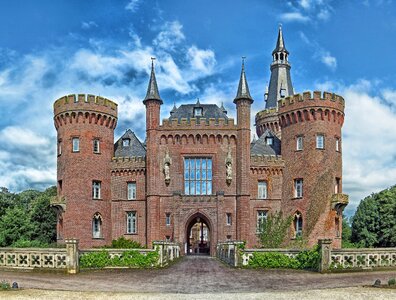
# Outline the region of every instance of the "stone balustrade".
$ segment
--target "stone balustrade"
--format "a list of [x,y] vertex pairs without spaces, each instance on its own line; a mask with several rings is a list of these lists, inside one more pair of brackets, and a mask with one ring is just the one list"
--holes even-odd
[[396,268],[396,248],[363,248],[359,249],[346,249],[332,250],[331,253],[330,269],[369,269],[385,267],[392,268]]

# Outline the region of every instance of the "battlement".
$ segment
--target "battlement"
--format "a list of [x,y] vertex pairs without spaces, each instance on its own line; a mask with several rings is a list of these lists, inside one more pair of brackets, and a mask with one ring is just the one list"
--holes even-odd
[[251,165],[254,166],[260,165],[271,166],[284,166],[284,161],[281,155],[251,155]]
[[278,111],[277,108],[268,108],[270,109],[265,109],[258,112],[257,113],[255,117],[256,120],[268,117],[269,116],[273,116],[277,115]]
[[141,156],[134,156],[132,157],[113,157],[112,160],[111,167],[113,171],[120,170],[137,170],[139,171],[145,169],[145,157]]
[[187,129],[197,129],[198,126],[202,126],[202,128],[208,129],[211,127],[217,129],[237,129],[233,118],[226,119],[222,118],[217,119],[213,118],[206,119],[204,118],[191,118],[189,119],[185,118],[177,119],[175,118],[170,120],[168,119],[163,119],[160,129],[170,129],[174,130]]
[[114,117],[117,117],[117,112],[118,104],[106,98],[89,94],[82,94],[74,95],[76,94],[71,94],[62,97],[58,99],[54,102],[54,114],[57,115],[69,111],[95,111],[111,115]]
[[344,98],[340,96],[333,93],[325,92],[318,91],[314,91],[313,94],[309,91],[307,91],[300,94],[295,94],[287,97],[278,101],[279,112],[282,113],[286,111],[297,109],[321,106],[336,109],[342,111],[344,110],[345,104]]

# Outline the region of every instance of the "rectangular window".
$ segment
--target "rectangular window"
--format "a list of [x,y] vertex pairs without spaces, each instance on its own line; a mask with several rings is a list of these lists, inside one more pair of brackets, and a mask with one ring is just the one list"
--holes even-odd
[[136,199],[136,183],[134,182],[128,182],[127,187],[128,190],[127,197],[128,200],[132,200]]
[[257,212],[257,229],[256,227],[257,232],[260,232],[263,225],[267,218],[267,211],[260,210],[258,211]]
[[324,149],[324,135],[322,134],[317,134],[316,137],[316,148],[319,149]]
[[94,139],[93,142],[93,152],[96,153],[100,153],[100,143],[99,139]]
[[340,150],[340,139],[338,138],[337,137],[335,141],[336,143],[336,151],[339,152]]
[[302,136],[298,136],[296,139],[296,150],[299,151],[303,150],[303,138]]
[[340,178],[335,178],[335,194],[341,193],[340,192]]
[[79,147],[80,143],[79,143],[80,141],[78,137],[74,137],[73,139],[72,137],[72,152],[79,152]]
[[171,224],[171,214],[170,213],[166,213],[166,223],[165,221],[166,225],[166,226],[170,226]]
[[266,199],[267,197],[267,182],[265,181],[259,181],[258,184],[258,199]]
[[231,213],[226,213],[226,225],[231,225],[232,223],[232,218]]
[[184,191],[186,195],[212,195],[212,158],[184,158]]
[[297,198],[301,198],[303,195],[303,179],[295,179],[294,182],[294,197]]
[[61,195],[62,193],[62,180],[59,180],[58,183],[58,194]]
[[123,139],[122,141],[123,147],[127,147],[130,146],[130,139]]
[[58,142],[58,150],[57,148],[58,152],[58,156],[60,156],[62,153],[62,142],[60,139]]
[[127,212],[127,233],[130,234],[136,234],[137,232],[137,216],[136,211],[131,211],[133,212]]
[[267,137],[266,140],[266,144],[269,145],[273,145],[273,137]]
[[101,197],[101,182],[99,181],[93,181],[92,188],[92,195],[93,199],[100,199]]

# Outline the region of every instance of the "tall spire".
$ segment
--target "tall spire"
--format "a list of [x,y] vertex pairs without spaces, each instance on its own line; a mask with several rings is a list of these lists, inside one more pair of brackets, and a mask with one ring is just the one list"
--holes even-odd
[[253,100],[250,94],[248,85],[245,72],[244,63],[246,57],[242,57],[242,66],[239,84],[236,97],[235,96],[234,103],[238,100],[241,99],[249,99],[253,101]]
[[273,61],[270,68],[271,74],[268,90],[269,91],[265,93],[266,97],[266,108],[276,108],[277,106],[278,100],[293,94],[293,88],[290,75],[290,69],[291,67],[288,61],[289,52],[286,50],[283,36],[282,27],[280,24],[279,28],[277,41],[275,49],[272,53]]
[[152,57],[151,60],[152,60],[151,69],[151,73],[147,91],[145,98],[143,102],[144,103],[148,100],[157,100],[161,102],[161,104],[163,103],[161,98],[160,97],[159,93],[156,79],[155,75],[154,66],[154,62],[155,58]]

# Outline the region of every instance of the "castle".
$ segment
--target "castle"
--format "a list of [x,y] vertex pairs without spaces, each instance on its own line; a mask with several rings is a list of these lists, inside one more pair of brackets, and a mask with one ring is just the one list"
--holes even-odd
[[194,103],[176,106],[171,110],[169,118],[160,121],[160,110],[163,103],[158,89],[153,63],[146,96],[143,102],[146,108],[146,143],[141,143],[132,131],[128,130],[114,143],[114,130],[117,124],[117,104],[105,98],[91,95],[67,95],[54,102],[54,121],[57,132],[58,151],[57,164],[58,195],[52,204],[58,214],[57,235],[60,244],[66,238],[78,238],[82,248],[102,246],[121,236],[151,247],[154,240],[166,240],[180,242],[183,254],[198,253],[214,254],[217,242],[229,240],[244,240],[249,248],[257,245],[260,224],[272,212],[279,211],[294,218],[288,234],[288,240],[303,238],[311,246],[320,238],[331,238],[335,247],[341,247],[342,212],[348,201],[348,196],[342,193],[342,145],[341,130],[344,120],[344,98],[333,93],[309,92],[294,94],[290,73],[289,54],[286,50],[281,27],[279,30],[276,47],[272,53],[271,78],[265,95],[266,105],[255,117],[257,139],[251,140],[251,105],[253,101],[249,91],[243,63],[237,93],[234,101],[237,116],[236,121],[227,115],[223,105]]

